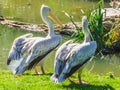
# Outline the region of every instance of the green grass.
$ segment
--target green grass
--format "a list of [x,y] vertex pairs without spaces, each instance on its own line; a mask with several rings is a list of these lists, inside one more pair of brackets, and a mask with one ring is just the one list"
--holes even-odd
[[52,74],[53,73],[49,70],[47,70],[47,74],[45,75],[37,75],[33,74],[32,75],[33,71],[29,72],[27,72],[24,74],[20,76],[16,76],[12,75],[12,73],[10,71],[6,70],[0,70],[1,71],[0,74],[0,90],[120,90],[120,78],[113,76],[111,78],[111,74],[105,75],[107,76],[94,74],[92,73],[88,73],[87,71],[83,71],[82,76],[82,80],[86,81],[90,83],[89,85],[82,85],[74,81],[75,82],[71,82],[74,80],[77,80],[77,74],[74,74],[71,78],[71,79],[72,81],[66,80],[66,81],[60,84],[56,84],[50,81],[50,77]]

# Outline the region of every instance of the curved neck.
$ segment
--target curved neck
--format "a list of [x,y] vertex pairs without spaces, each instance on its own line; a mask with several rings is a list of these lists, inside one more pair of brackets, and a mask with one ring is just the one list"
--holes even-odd
[[91,35],[89,34],[91,34],[87,26],[83,26],[82,29],[83,29],[84,37],[84,42],[90,42],[91,40]]
[[48,28],[48,36],[52,37],[53,36],[55,35],[54,31],[54,27],[52,23],[49,19],[48,17],[48,20],[46,24],[47,24]]
[[44,22],[45,23],[47,24],[48,28],[48,36],[52,37],[53,36],[55,35],[54,31],[54,27],[51,21],[47,16],[47,14],[46,16],[43,12],[41,15]]

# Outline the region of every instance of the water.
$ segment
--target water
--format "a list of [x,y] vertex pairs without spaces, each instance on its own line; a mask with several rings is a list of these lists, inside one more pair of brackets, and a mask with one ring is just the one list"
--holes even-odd
[[100,57],[96,57],[90,62],[86,65],[86,67],[89,71],[103,75],[108,75],[108,73],[113,73],[113,75],[120,77],[120,54],[116,54],[118,55],[111,55],[105,56],[102,60]]
[[[96,3],[90,2],[85,2],[78,0],[17,0],[19,1],[13,0],[0,0],[0,15],[2,15],[6,18],[9,19],[22,21],[30,23],[34,23],[38,24],[43,23],[41,20],[39,13],[39,10],[42,3],[43,3],[50,6],[55,15],[61,19],[63,23],[70,22],[69,18],[66,17],[62,11],[64,11],[74,16],[74,20],[77,21],[79,21],[81,17],[82,13],[81,13],[80,9],[82,9],[86,11],[89,11],[90,7],[92,9]],[[9,51],[12,45],[14,39],[19,36],[30,32],[26,31],[19,30],[6,28],[5,26],[0,25],[0,69],[7,69],[7,65],[6,64]],[[115,76],[120,76],[120,55],[110,55],[112,56],[107,56],[102,60],[101,61],[99,57],[97,58],[95,58],[90,62],[86,65],[86,69],[90,70],[89,71],[101,74],[106,74],[110,72],[114,72]],[[47,68],[51,67],[52,69],[53,67],[54,58],[56,50],[55,50],[47,56],[49,57],[44,58],[47,60],[47,64],[44,66]],[[45,36],[44,34],[32,32],[35,36]]]
[[26,22],[33,23],[38,23],[36,24],[44,23],[41,20],[39,12],[40,10],[40,6],[43,4],[45,4],[51,7],[52,11],[63,23],[70,22],[69,18],[65,16],[64,12],[63,11],[67,12],[68,13],[73,16],[74,16],[74,20],[76,21],[80,21],[80,19],[83,14],[81,13],[81,9],[82,9],[86,12],[90,11],[89,10],[94,8],[96,4],[96,2],[84,2],[84,0],[17,0],[19,1],[13,0],[0,0],[0,15],[3,15],[5,18],[15,20]]

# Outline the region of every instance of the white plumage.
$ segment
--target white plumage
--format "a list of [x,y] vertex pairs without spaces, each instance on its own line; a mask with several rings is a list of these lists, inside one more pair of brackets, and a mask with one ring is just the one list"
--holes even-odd
[[[83,32],[85,36],[84,36],[85,38],[83,43],[82,44],[78,43],[74,43],[73,40],[70,40],[66,42],[61,46],[60,47],[57,51],[56,54],[54,66],[54,73],[51,77],[51,81],[58,83],[62,82],[67,78],[70,76],[76,71],[80,68],[93,56],[95,52],[97,47],[96,42],[97,41],[91,41],[91,37],[92,37],[90,32],[88,28],[88,23],[87,18],[85,15],[82,19]],[[79,75],[78,76],[79,81],[81,84],[81,79]]]
[[[59,45],[62,39],[62,38],[60,35],[56,35],[54,32],[54,27],[52,23],[48,17],[47,17],[51,11],[49,7],[48,6],[42,5],[41,8],[41,16],[43,20],[48,26],[49,30],[48,29],[48,34],[45,38],[39,37],[31,37],[34,36],[30,33],[31,34],[26,34],[15,39],[12,46],[11,50],[10,50],[7,63],[10,69],[12,70],[14,74],[22,74],[24,71],[32,68],[36,65],[50,52]],[[57,22],[61,24],[59,25],[63,25],[59,22]]]

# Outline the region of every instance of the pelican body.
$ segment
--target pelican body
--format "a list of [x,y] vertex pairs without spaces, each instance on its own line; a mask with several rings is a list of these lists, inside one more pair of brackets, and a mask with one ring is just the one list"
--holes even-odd
[[[59,45],[62,39],[63,38],[59,35],[56,35],[54,32],[54,27],[51,21],[48,17],[49,14],[53,16],[51,13],[51,9],[47,6],[43,5],[41,7],[41,14],[40,12],[43,21],[48,25],[49,31],[48,29],[48,34],[47,36],[43,38],[44,37],[33,37],[32,33],[26,34],[15,39],[12,46],[11,50],[10,50],[8,58],[7,63],[9,67],[13,72],[15,74],[21,74],[25,72],[26,70],[31,69],[35,66],[49,53]],[[59,21],[57,22],[61,24],[59,25],[62,25]]]
[[[90,59],[94,54],[96,50],[97,46],[96,41],[91,41],[91,37],[92,37],[90,32],[88,28],[88,23],[87,18],[85,15],[82,19],[82,29],[84,34],[84,38],[85,38],[83,43],[79,44],[81,43],[74,43],[73,39],[66,42],[62,45],[60,47],[57,51],[56,54],[54,66],[54,73],[51,77],[51,81],[58,83],[63,82],[66,78],[70,77],[73,73],[77,71],[77,70],[82,68],[83,70],[83,65],[90,60]],[[81,83],[81,79],[79,75],[80,75],[81,72],[78,73],[78,78],[80,83]]]

